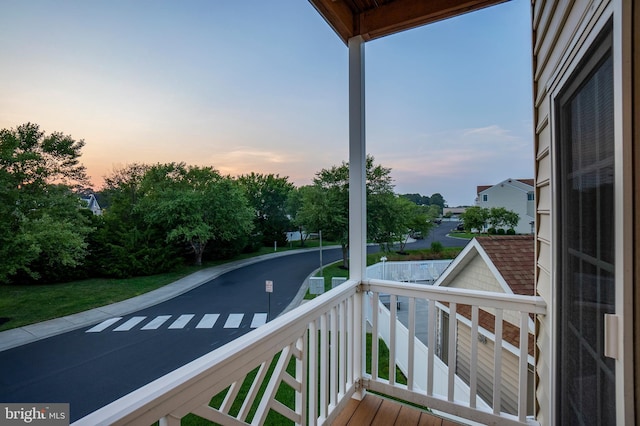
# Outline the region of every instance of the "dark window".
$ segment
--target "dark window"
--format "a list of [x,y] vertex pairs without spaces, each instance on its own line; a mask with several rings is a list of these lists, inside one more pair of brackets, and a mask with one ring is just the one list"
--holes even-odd
[[529,201],[533,201],[534,199],[534,194],[532,193],[528,193],[527,196],[527,200]]
[[604,314],[613,312],[615,299],[614,268],[614,119],[612,43],[610,27],[597,40],[563,90],[557,101],[558,135],[558,200],[559,246],[557,268],[559,322],[558,326],[558,424],[595,425],[612,425],[616,424],[615,401],[615,377],[614,360],[604,356]]
[[484,194],[483,195],[483,200],[485,203],[488,199],[488,195]]

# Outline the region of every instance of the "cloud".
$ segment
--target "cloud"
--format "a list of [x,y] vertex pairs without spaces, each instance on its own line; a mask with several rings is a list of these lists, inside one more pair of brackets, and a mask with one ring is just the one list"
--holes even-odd
[[507,178],[525,178],[533,176],[533,146],[532,142],[496,124],[481,127],[458,129],[430,134],[418,134],[404,142],[399,140],[395,143],[374,146],[376,161],[387,167],[391,167],[397,192],[418,192],[424,195],[440,192],[455,205],[473,203],[474,190],[477,185],[496,183]]

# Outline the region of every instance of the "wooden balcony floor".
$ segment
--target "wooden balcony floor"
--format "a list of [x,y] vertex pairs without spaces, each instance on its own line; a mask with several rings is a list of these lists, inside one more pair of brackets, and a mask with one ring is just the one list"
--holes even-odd
[[370,425],[389,426],[411,426],[415,425],[424,426],[458,426],[461,424],[444,419],[419,409],[385,398],[373,394],[367,393],[364,398],[360,401],[352,399],[338,417],[332,424],[332,426],[366,426]]

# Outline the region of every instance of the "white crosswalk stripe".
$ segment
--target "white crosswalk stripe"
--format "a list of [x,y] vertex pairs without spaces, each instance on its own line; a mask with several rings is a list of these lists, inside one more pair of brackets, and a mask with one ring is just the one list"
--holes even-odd
[[195,315],[193,314],[186,314],[182,315],[176,320],[167,328],[171,329],[180,329],[184,328],[187,324]]
[[167,321],[171,318],[171,315],[161,315],[159,316],[158,316],[141,328],[141,330],[153,330],[157,329]]
[[[141,330],[158,330],[164,326],[167,329],[174,330],[185,329],[187,326],[196,316],[195,314],[183,314],[178,316],[174,315],[158,315],[138,329]],[[145,316],[134,316],[127,319],[116,327],[111,330],[121,332],[136,330],[138,325],[144,322],[149,317]],[[194,329],[212,329],[218,322],[223,314],[213,313],[208,314],[204,314],[200,317]],[[123,320],[123,317],[114,317],[101,322],[85,331],[88,333],[98,333],[106,330]],[[227,316],[223,324],[223,328],[230,329],[239,328],[244,318],[245,314],[241,313],[232,313]],[[251,322],[250,328],[257,328],[265,324],[267,320],[267,313],[253,313]],[[172,317],[175,318],[173,322],[169,322]]]
[[196,325],[196,329],[205,328],[211,328],[214,326],[218,319],[220,315],[218,314],[205,314],[198,324]]
[[137,316],[131,318],[124,323],[113,330],[114,331],[128,331],[130,330],[136,325],[142,321],[147,317],[145,316]]
[[250,327],[252,328],[256,328],[261,326],[265,324],[267,319],[267,314],[265,313],[255,313],[253,317]]
[[122,319],[122,317],[115,317],[106,320],[100,323],[86,331],[88,333],[100,332]]
[[244,316],[244,314],[229,314],[229,315],[226,322],[225,323],[224,328],[239,328],[241,322]]

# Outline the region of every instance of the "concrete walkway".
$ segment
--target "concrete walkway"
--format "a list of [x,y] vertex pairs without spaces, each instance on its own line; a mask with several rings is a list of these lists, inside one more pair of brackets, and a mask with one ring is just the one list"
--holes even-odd
[[[275,258],[320,249],[316,248],[311,249],[307,248],[269,254],[227,263],[196,272],[170,284],[136,297],[86,311],[38,323],[0,332],[0,351],[1,351],[91,325],[116,316],[123,316],[168,300],[187,292],[227,272],[259,262]],[[308,277],[290,304],[282,313],[286,312],[300,305],[308,287]],[[323,247],[323,250],[330,249],[335,247]],[[310,273],[310,277],[316,272]]]

